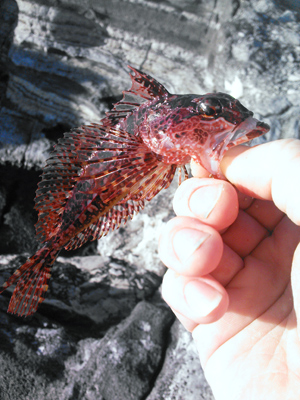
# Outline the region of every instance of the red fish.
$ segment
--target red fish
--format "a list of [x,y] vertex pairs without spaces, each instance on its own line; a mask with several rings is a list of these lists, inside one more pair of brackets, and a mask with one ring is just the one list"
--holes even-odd
[[0,293],[13,284],[17,283],[9,304],[8,312],[22,316],[28,316],[35,313],[47,290],[52,266],[61,249],[76,249],[89,240],[99,239],[110,231],[116,229],[144,207],[145,201],[150,201],[161,189],[169,187],[177,168],[183,168],[187,177],[184,165],[194,159],[210,172],[214,177],[224,178],[219,169],[219,165],[225,151],[231,147],[266,133],[269,129],[268,125],[253,118],[253,113],[245,108],[240,102],[227,94],[217,93],[202,95],[172,95],[163,86],[150,76],[130,67],[132,84],[131,89],[123,92],[123,97],[99,124],[85,125],[64,134],[63,138],[59,140],[46,164],[36,194],[35,207],[38,211],[38,221],[36,225],[37,238],[43,246],[3,284]]

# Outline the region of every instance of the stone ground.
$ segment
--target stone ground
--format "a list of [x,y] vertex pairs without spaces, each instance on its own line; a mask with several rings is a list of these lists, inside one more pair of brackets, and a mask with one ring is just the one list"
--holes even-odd
[[[36,186],[43,166],[56,140],[66,131],[83,123],[97,122],[130,85],[127,64],[133,65],[154,76],[173,93],[200,93],[223,91],[236,97],[259,118],[271,125],[271,130],[261,141],[300,136],[300,27],[300,1],[263,0],[245,1],[231,0],[198,2],[191,0],[86,0],[1,0],[0,6],[0,284],[38,248],[34,238],[35,212],[33,208]],[[203,374],[191,336],[175,321],[171,312],[161,299],[160,286],[164,268],[157,257],[157,238],[162,225],[172,216],[172,198],[177,185],[174,181],[170,189],[159,194],[140,215],[116,232],[73,252],[62,252],[54,266],[46,299],[34,316],[25,320],[6,314],[11,290],[0,296],[0,399],[21,400],[68,399],[179,400],[214,399]]]

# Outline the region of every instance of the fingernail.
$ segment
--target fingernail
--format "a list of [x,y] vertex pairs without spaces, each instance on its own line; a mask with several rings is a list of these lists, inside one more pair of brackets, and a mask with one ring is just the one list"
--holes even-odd
[[184,289],[185,297],[187,304],[196,316],[203,317],[208,315],[215,309],[216,309],[222,299],[222,294],[211,286],[205,283],[198,280],[193,280],[186,284]]
[[211,236],[209,233],[194,229],[190,229],[186,228],[187,229],[182,229],[177,232],[176,233],[173,238],[173,245],[174,251],[177,256],[181,262],[185,262],[207,239]]
[[223,188],[222,184],[218,185],[212,185],[204,186],[198,189],[190,195],[189,203],[189,207],[193,214],[199,217],[204,219],[208,217],[220,198]]

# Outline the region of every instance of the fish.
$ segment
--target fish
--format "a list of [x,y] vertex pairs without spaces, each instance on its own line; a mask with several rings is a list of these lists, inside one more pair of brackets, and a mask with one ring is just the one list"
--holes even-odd
[[45,298],[52,266],[62,248],[69,250],[78,248],[88,241],[99,239],[110,231],[116,230],[130,218],[144,208],[145,204],[162,190],[168,188],[178,170],[180,183],[184,172],[184,179],[189,178],[185,165],[193,159],[204,167],[215,178],[225,179],[220,170],[220,162],[225,152],[233,146],[244,143],[265,133],[270,129],[267,124],[254,118],[253,113],[246,108],[236,99],[225,93],[210,93],[203,95],[177,95],[169,93],[165,87],[149,75],[130,66],[131,89],[123,91],[123,98],[118,102],[113,107],[100,122],[81,126],[66,133],[59,139],[46,163],[36,192],[35,207],[38,213],[38,220],[35,226],[37,239],[40,243],[40,249],[10,276],[0,289],[0,293],[16,283],[8,308],[9,313],[27,317],[35,313]]

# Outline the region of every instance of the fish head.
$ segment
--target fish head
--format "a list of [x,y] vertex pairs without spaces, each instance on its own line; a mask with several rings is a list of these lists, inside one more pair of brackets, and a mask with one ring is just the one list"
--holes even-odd
[[[223,177],[220,168],[220,163],[226,151],[230,148],[247,142],[266,133],[270,129],[267,124],[258,120],[253,117],[253,112],[242,105],[240,101],[225,93],[214,93],[199,97],[194,99],[199,119],[198,124],[195,120],[196,125],[200,127],[199,134],[201,138],[198,146],[194,143],[193,148],[198,149],[192,156],[194,160],[200,162],[209,172],[218,177]],[[198,142],[195,137],[194,142]]]
[[220,163],[225,153],[229,148],[246,142],[265,133],[269,130],[269,126],[253,117],[253,113],[246,108],[236,99],[229,95],[222,93],[214,93],[199,96],[195,95],[171,95],[157,100],[150,105],[146,104],[140,107],[139,124],[137,133],[150,149],[161,156],[162,161],[179,165],[185,164],[192,159],[199,163],[214,176],[224,178],[220,170]]
[[[190,98],[190,105],[185,108],[191,112],[173,127],[174,131],[172,140],[176,146],[176,140],[181,140],[181,147],[197,162],[198,162],[214,176],[224,178],[220,170],[220,163],[226,151],[232,147],[249,141],[266,133],[270,128],[267,124],[258,120],[253,117],[253,113],[241,104],[240,101],[225,93],[214,93],[201,96],[195,96]],[[188,99],[185,100],[187,106]]]

